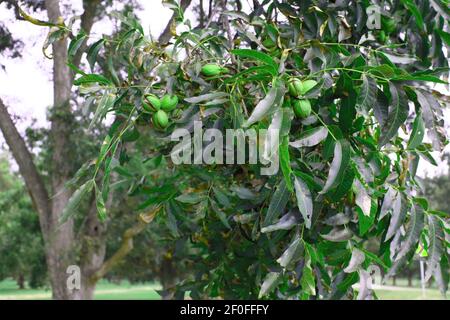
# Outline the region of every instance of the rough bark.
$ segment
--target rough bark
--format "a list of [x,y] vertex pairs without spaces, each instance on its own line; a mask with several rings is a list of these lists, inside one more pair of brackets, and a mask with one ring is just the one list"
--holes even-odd
[[164,257],[161,268],[161,272],[159,277],[163,290],[162,288],[161,298],[164,300],[171,300],[174,298],[175,288],[177,281],[176,276],[177,278],[177,273],[172,258]]
[[25,278],[23,274],[19,274],[17,280],[17,284],[19,288],[19,290],[24,290],[25,288]]
[[105,259],[106,247],[106,239],[107,223],[99,221],[95,202],[95,198],[93,197],[89,213],[87,217],[82,235],[82,247],[80,255],[81,259],[80,266],[82,272],[81,285],[81,297],[85,300],[93,300],[95,288],[97,283],[90,280],[92,276],[102,265]]

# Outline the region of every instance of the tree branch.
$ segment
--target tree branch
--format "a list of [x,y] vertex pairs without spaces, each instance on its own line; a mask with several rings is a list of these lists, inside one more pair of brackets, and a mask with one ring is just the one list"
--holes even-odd
[[[168,43],[172,37],[171,28],[173,23],[174,23],[176,16],[176,14],[174,13],[166,26],[164,30],[161,34],[158,39],[158,42],[162,45],[164,45]],[[183,12],[184,11],[185,11],[190,4],[191,4],[192,0],[181,0],[180,6]]]
[[0,98],[0,129],[19,167],[20,172],[25,181],[26,185],[36,209],[43,218],[41,220],[41,227],[45,230],[49,230],[49,217],[51,209],[48,193],[43,180],[33,162],[32,156],[27,147],[24,140],[20,135],[8,112],[6,107]]
[[[98,5],[100,4],[100,0],[83,0],[83,7],[84,11],[81,17],[81,27],[85,32],[88,36],[90,33],[96,16]],[[73,64],[78,68],[80,64],[83,53],[86,51],[87,47],[87,37],[86,37],[73,59]]]
[[200,28],[203,28],[204,24],[205,16],[203,0],[200,0],[199,9],[199,16],[200,14],[199,20]]
[[[225,29],[227,36],[229,50],[231,51],[234,49],[234,45],[232,33],[230,24],[228,18],[225,14],[222,13],[222,19],[223,25]],[[222,10],[225,11],[227,10],[226,5],[227,1],[226,0],[222,0]],[[234,65],[235,61],[236,63],[234,55],[231,55],[231,60]]]
[[124,258],[133,248],[133,238],[139,234],[145,229],[147,225],[151,223],[161,208],[158,206],[145,214],[141,214],[137,223],[133,226],[125,231],[122,238],[122,243],[119,249],[106,261],[103,264],[90,278],[89,280],[91,283],[95,283],[102,278]]

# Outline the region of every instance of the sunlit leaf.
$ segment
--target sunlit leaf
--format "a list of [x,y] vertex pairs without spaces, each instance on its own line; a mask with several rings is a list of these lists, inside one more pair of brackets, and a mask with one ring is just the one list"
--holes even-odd
[[295,176],[294,181],[294,185],[298,208],[304,219],[306,228],[311,229],[311,224],[313,212],[313,202],[311,192],[308,187],[306,183],[302,180],[299,177]]
[[323,190],[319,193],[323,194],[327,192],[331,189],[337,186],[341,181],[344,175],[346,169],[350,162],[351,150],[350,144],[346,140],[340,139],[342,140],[337,141],[335,145],[334,152],[334,157],[332,162],[330,168],[327,180]]
[[328,130],[326,127],[320,126],[312,129],[310,129],[304,132],[300,137],[300,139],[293,142],[290,142],[290,145],[295,148],[307,147],[311,147],[316,145],[325,140],[328,135]]

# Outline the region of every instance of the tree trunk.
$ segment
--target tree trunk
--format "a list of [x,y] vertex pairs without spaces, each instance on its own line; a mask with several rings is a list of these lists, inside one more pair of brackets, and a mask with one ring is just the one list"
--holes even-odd
[[413,272],[410,268],[410,270],[408,270],[408,286],[411,287],[412,287],[412,280],[413,276]]
[[98,218],[95,202],[95,198],[92,198],[93,203],[91,206],[89,214],[85,226],[83,234],[81,254],[81,269],[82,273],[81,286],[81,295],[83,300],[92,300],[94,297],[94,293],[97,281],[93,281],[92,277],[98,269],[100,269],[104,262],[106,250],[106,234],[107,226],[105,222],[101,222]]
[[171,258],[165,257],[162,262],[160,278],[161,284],[163,288],[161,298],[164,300],[169,300],[173,299],[174,295],[174,288],[176,284],[176,271]]
[[[67,39],[63,38],[52,44],[53,56],[53,85],[54,93],[50,135],[52,146],[51,185],[53,197],[52,202],[50,224],[51,228],[48,240],[48,259],[53,299],[74,299],[76,294],[68,291],[66,282],[67,276],[66,271],[68,266],[77,264],[71,257],[73,253],[74,238],[73,219],[69,220],[61,226],[59,220],[66,205],[71,195],[71,191],[64,187],[70,176],[70,162],[67,158],[70,153],[70,122],[73,118],[70,105],[72,78],[71,71],[67,65],[68,57],[67,48],[68,44]],[[49,20],[56,24],[61,18],[59,0],[46,0],[45,4]]]
[[20,290],[26,289],[25,288],[25,279],[23,274],[21,272],[18,277],[16,281],[17,281],[17,284]]

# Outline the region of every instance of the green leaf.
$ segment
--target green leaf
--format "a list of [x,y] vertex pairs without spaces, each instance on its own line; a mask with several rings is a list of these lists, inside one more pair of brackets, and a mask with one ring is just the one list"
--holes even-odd
[[336,142],[334,150],[334,157],[332,162],[330,168],[327,180],[323,189],[319,194],[325,194],[331,189],[337,186],[341,181],[350,162],[351,152],[351,148],[349,143],[346,139],[341,139]]
[[244,128],[248,127],[264,118],[264,117],[273,112],[276,108],[281,106],[283,102],[283,98],[285,91],[284,84],[280,81],[274,81],[274,85],[269,91],[265,98],[257,104],[248,120],[243,124]]
[[272,223],[274,219],[278,217],[284,210],[289,199],[289,193],[287,189],[286,184],[283,179],[279,184],[272,197],[267,212],[263,225],[266,226]]
[[395,200],[394,200],[390,222],[385,239],[385,241],[386,241],[393,237],[397,231],[403,223],[408,207],[406,201],[406,199],[399,193]]
[[44,43],[42,49],[44,56],[50,59],[52,59],[52,55],[47,55],[46,51],[54,42],[58,41],[66,36],[66,30],[64,29],[58,29],[54,30],[52,27],[49,32]]
[[110,149],[112,141],[112,139],[110,135],[107,135],[104,140],[100,149],[100,151],[96,161],[95,167],[95,171],[99,171],[98,170],[105,159]]
[[411,0],[402,0],[402,2],[408,9],[413,15],[415,19],[414,19],[419,29],[424,30],[424,23],[423,18],[419,9],[415,3]]
[[279,221],[272,225],[264,227],[261,229],[261,233],[266,233],[281,230],[289,230],[291,229],[298,224],[298,222],[297,218],[294,213],[290,212],[282,216],[279,220]]
[[90,168],[93,166],[93,162],[91,161],[84,163],[73,176],[70,180],[65,183],[65,187],[68,188],[72,188],[76,186],[80,180],[81,179],[87,176],[88,173]]
[[279,272],[269,272],[266,276],[261,286],[258,298],[261,298],[266,295],[272,292],[276,287],[281,277],[281,273]]
[[365,258],[365,254],[361,251],[356,248],[353,248],[351,258],[347,267],[343,269],[344,272],[349,273],[355,272],[359,269],[360,265],[364,262]]
[[301,285],[303,291],[304,291],[310,295],[314,295],[316,294],[315,285],[315,279],[312,268],[311,267],[311,259],[308,254],[307,254],[305,258],[305,263],[302,272],[302,277],[300,281],[300,285]]
[[435,29],[435,30],[439,35],[444,42],[445,42],[447,46],[450,46],[450,33],[448,33],[440,29]]
[[97,210],[99,219],[101,221],[105,221],[107,217],[106,207],[104,201],[103,196],[97,185],[95,185],[96,203]]
[[187,194],[183,194],[174,199],[180,202],[188,204],[196,204],[204,200],[205,196],[203,193],[191,193]]
[[410,149],[414,149],[418,147],[422,142],[424,137],[425,131],[425,127],[423,119],[421,114],[417,114],[416,118],[413,124],[413,128],[410,139],[409,138],[408,147]]
[[367,259],[376,263],[383,267],[386,271],[388,268],[388,267],[378,256],[371,252],[370,252],[363,248],[360,248],[361,251],[365,254],[366,258]]
[[406,238],[403,242],[401,248],[396,257],[396,261],[407,255],[411,250],[415,250],[418,241],[424,225],[424,211],[421,206],[413,205],[411,209],[411,217],[408,229],[406,233]]
[[87,38],[87,36],[86,34],[82,29],[81,32],[70,42],[68,50],[68,55],[71,57],[73,57],[77,52]]
[[236,186],[232,186],[230,189],[235,192],[237,196],[241,199],[246,200],[254,200],[257,198],[257,194],[256,194],[248,188]]
[[105,41],[104,39],[101,39],[96,42],[92,44],[88,50],[87,55],[87,60],[90,66],[92,72],[94,71],[94,67],[97,60],[97,57],[99,52],[104,45]]
[[377,66],[369,69],[369,72],[386,78],[389,79],[395,76],[396,74],[393,68],[390,66],[386,64],[382,64],[382,65]]
[[211,207],[218,217],[219,219],[225,227],[231,230],[231,227],[228,221],[227,215],[219,208],[215,201],[211,200],[210,201]]
[[175,216],[175,212],[176,208],[172,202],[168,201],[165,206],[166,219],[165,223],[171,233],[173,237],[177,238],[181,237],[178,229],[177,221]]
[[312,264],[320,264],[321,266],[325,266],[324,256],[323,255],[320,251],[319,249],[308,243],[304,241],[303,240],[303,245],[311,259]]
[[338,213],[329,217],[325,220],[323,222],[324,224],[332,226],[338,226],[348,224],[351,220],[351,216],[344,213]]
[[387,214],[393,210],[393,205],[396,200],[398,193],[392,186],[390,186],[387,191],[384,197],[382,206],[380,210],[379,218],[378,219],[380,220],[384,218]]
[[420,156],[425,160],[434,166],[438,166],[438,164],[436,160],[430,152],[421,146],[419,146],[416,150],[419,155]]
[[392,78],[393,81],[415,81],[432,82],[436,83],[447,84],[448,82],[442,80],[437,77],[432,75],[422,74],[415,74],[409,75],[411,74],[405,74],[407,75],[403,75],[397,76]]
[[332,242],[341,242],[350,240],[353,236],[353,235],[352,231],[348,228],[346,227],[342,228],[338,227],[334,227],[328,234],[321,234],[320,236],[325,239]]
[[292,121],[294,117],[294,112],[292,108],[282,108],[283,118],[280,129],[280,134],[279,132],[280,137],[284,137],[289,135],[290,133],[292,122]]
[[202,95],[195,97],[185,98],[184,100],[189,103],[192,104],[198,104],[202,102],[208,101],[208,102],[215,99],[219,99],[223,98],[228,97],[228,94],[225,92],[214,92],[210,93]]
[[353,184],[355,188],[356,197],[355,201],[357,206],[361,209],[363,214],[366,216],[370,216],[371,208],[371,198],[366,189],[361,183],[358,179],[355,179]]
[[408,114],[409,109],[408,104],[408,100],[403,90],[396,85],[389,83],[390,90],[391,96],[391,103],[388,114],[388,118],[386,123],[382,129],[382,133],[379,141],[379,145],[383,146],[389,142],[397,133],[400,126],[406,121]]
[[373,108],[377,101],[377,90],[378,90],[376,81],[372,78],[368,76],[364,73],[362,77],[363,82],[357,99],[357,105],[359,106],[366,112]]
[[371,280],[370,276],[371,277],[370,273],[366,271],[361,269],[360,271],[359,269],[359,276],[360,280],[359,285],[359,290],[357,298],[357,300],[364,300],[369,299],[367,298],[371,296],[371,290],[369,286]]
[[107,59],[107,69],[110,74],[113,81],[117,86],[120,86],[121,83],[118,75],[114,66],[113,56],[111,54]]
[[445,137],[441,137],[441,134],[439,133],[439,129],[436,125],[436,112],[442,112],[440,104],[436,100],[430,93],[420,90],[416,90],[417,99],[421,107],[423,120],[425,126],[428,130],[428,135],[432,141],[433,149],[436,151],[441,151],[443,147],[441,140],[445,140]]
[[316,145],[318,144],[327,138],[328,134],[328,130],[325,126],[320,126],[304,131],[300,137],[300,139],[290,143],[291,146],[295,148],[307,147],[311,147]]
[[438,217],[429,214],[428,219],[428,229],[430,245],[429,246],[427,262],[427,269],[425,275],[425,281],[428,282],[435,271],[438,267],[440,263],[442,256],[444,252],[443,239],[445,239],[443,227]]
[[336,139],[339,139],[338,140],[343,138],[343,134],[341,130],[338,126],[334,125],[329,125],[328,128],[329,133],[323,144],[322,156],[324,159],[326,161],[332,157],[335,147],[336,143]]
[[346,170],[343,177],[342,182],[335,188],[331,190],[327,193],[327,197],[329,197],[333,202],[337,202],[341,200],[344,196],[346,196],[348,192],[352,187],[353,183],[355,179],[355,171],[353,167],[349,165]]
[[[290,168],[290,164],[288,148],[287,143],[283,144],[283,140],[287,139],[287,137],[281,137],[282,141],[280,146],[280,133],[281,127],[283,123],[283,115],[284,117],[283,108],[277,108],[273,116],[270,124],[266,132],[264,139],[264,148],[262,156],[267,161],[271,163],[279,160],[277,156],[281,150],[285,153],[280,156],[284,158],[280,160],[284,162],[281,164],[285,167],[281,168],[284,169],[283,174],[289,173]],[[289,189],[292,190],[292,186],[290,181],[286,178],[286,182]]]
[[[247,75],[251,75],[252,74],[256,76],[265,76],[272,77],[273,75],[273,67],[268,65],[260,65],[262,66],[258,66],[250,67],[228,78],[224,80],[224,84],[234,83]],[[248,79],[244,79],[244,81],[246,80]]]
[[278,67],[277,63],[273,60],[273,58],[266,54],[259,51],[254,50],[250,49],[236,49],[231,51],[232,53],[233,54],[242,58],[249,58],[257,60],[263,62],[263,63],[272,67],[272,75],[274,76],[276,75],[278,71]]
[[372,210],[369,215],[364,214],[361,208],[357,207],[356,206],[356,211],[358,215],[359,233],[361,237],[365,235],[370,229],[374,224],[375,220],[375,218],[376,210]]
[[304,219],[306,228],[309,229],[311,228],[312,217],[313,213],[313,202],[311,192],[307,184],[299,177],[295,176],[294,181],[295,193],[296,195],[298,208]]
[[215,197],[217,200],[223,207],[228,208],[232,205],[231,204],[230,200],[225,192],[218,188],[214,187],[212,187]]
[[349,90],[350,92],[348,97],[341,99],[341,105],[339,111],[339,125],[343,133],[347,135],[351,133],[353,128],[353,123],[355,119],[356,115],[356,107],[355,109],[356,102],[354,90]]
[[97,107],[88,129],[91,130],[93,126],[99,122],[99,121],[105,117],[110,108],[112,108],[114,104],[116,97],[111,94],[107,93],[102,96],[102,97],[98,103]]
[[112,84],[110,80],[101,75],[95,74],[85,74],[87,75],[83,75],[74,81],[74,85],[78,86],[82,85],[87,84],[97,83],[101,85],[109,86]]
[[77,212],[77,210],[86,196],[88,196],[94,187],[96,181],[92,180],[89,180],[77,189],[73,194],[65,207],[59,220],[60,224],[63,224]]
[[282,142],[279,147],[280,164],[286,185],[289,191],[293,192],[293,188],[291,178],[292,171],[290,162],[290,158],[288,140],[288,136],[283,137],[283,138]]
[[442,258],[440,263],[435,270],[434,274],[434,278],[436,281],[438,287],[442,295],[445,299],[447,298],[446,294],[450,280],[449,267],[448,258],[444,255]]
[[296,236],[295,238],[284,252],[280,258],[276,261],[284,268],[288,267],[291,264],[299,260],[300,259],[304,249],[303,247],[303,243],[300,237]]

